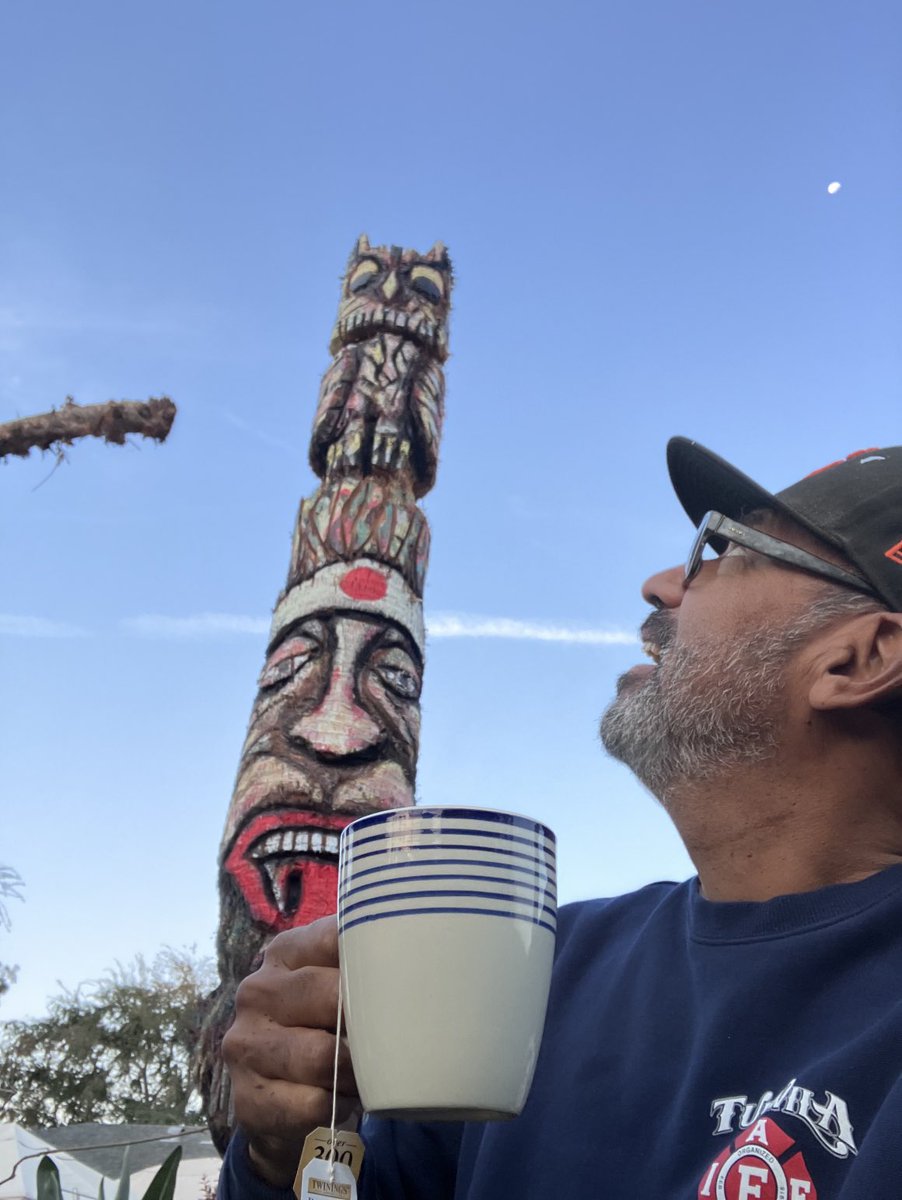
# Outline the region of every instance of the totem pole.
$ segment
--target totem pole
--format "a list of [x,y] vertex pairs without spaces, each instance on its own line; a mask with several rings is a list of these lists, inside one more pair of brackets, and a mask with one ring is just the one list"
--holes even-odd
[[434,485],[442,420],[452,266],[441,243],[424,255],[394,247],[371,247],[363,235],[352,253],[343,282],[338,317],[329,347],[334,359],[322,382],[309,453],[310,464],[322,483],[299,505],[287,582],[278,600],[220,849],[220,920],[217,943],[220,981],[202,1030],[198,1069],[207,1117],[220,1151],[230,1137],[229,1082],[219,1052],[239,981],[255,967],[268,940],[278,931],[308,923],[335,910],[340,829],[356,817],[380,809],[413,805],[424,646],[422,601],[429,546],[428,522],[415,502]]

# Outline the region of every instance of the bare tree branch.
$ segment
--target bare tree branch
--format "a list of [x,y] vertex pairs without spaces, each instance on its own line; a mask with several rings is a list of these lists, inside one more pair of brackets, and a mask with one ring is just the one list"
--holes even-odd
[[99,437],[110,443],[123,444],[128,434],[138,434],[162,442],[168,435],[176,413],[176,405],[166,396],[142,401],[111,401],[101,404],[80,406],[69,396],[61,409],[0,424],[0,459],[10,455],[27,456],[32,448],[43,450],[70,445],[78,437]]

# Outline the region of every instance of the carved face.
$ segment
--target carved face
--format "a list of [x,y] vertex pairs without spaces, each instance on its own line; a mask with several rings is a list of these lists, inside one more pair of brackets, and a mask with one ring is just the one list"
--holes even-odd
[[438,243],[425,255],[395,247],[370,247],[367,238],[362,235],[350,260],[344,280],[337,322],[330,343],[330,352],[335,354],[341,346],[359,342],[378,332],[399,334],[419,344],[443,362],[447,357],[447,319],[450,305],[451,279],[450,261],[444,246]]
[[422,598],[430,529],[415,501],[434,485],[444,408],[444,375],[452,273],[449,257],[441,243],[425,254],[396,247],[374,247],[362,236],[349,261],[330,350],[334,358],[323,379],[310,442],[310,464],[322,483],[299,510],[287,581],[275,608],[272,636],[244,746],[220,850],[220,915],[217,946],[221,982],[204,1017],[200,1061],[205,1113],[221,1150],[231,1128],[230,1085],[219,1051],[240,980],[253,970],[267,941],[278,932],[335,912],[339,834],[352,819],[378,810],[413,805],[419,733],[423,641]]
[[412,639],[398,626],[376,617],[334,612],[308,617],[285,630],[271,647],[263,669],[226,824],[222,850],[222,867],[237,885],[255,921],[274,931],[305,924],[335,909],[339,831],[354,818],[374,810],[412,805],[420,719],[421,659]]

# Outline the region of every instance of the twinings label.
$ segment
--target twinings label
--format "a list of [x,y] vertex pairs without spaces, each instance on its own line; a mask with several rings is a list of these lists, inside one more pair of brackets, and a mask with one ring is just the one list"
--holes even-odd
[[299,1200],[357,1200],[356,1181],[349,1167],[340,1162],[331,1162],[321,1158],[313,1158],[304,1168],[300,1176],[300,1189],[296,1186],[295,1190]]
[[[335,1130],[334,1137],[329,1127],[318,1127],[309,1134],[305,1141],[294,1185],[294,1191],[299,1200],[308,1200],[308,1196],[356,1197],[356,1180],[359,1176],[365,1151],[364,1143],[358,1135],[351,1131]],[[325,1180],[333,1186],[339,1182],[339,1173],[337,1169],[331,1181],[329,1177],[329,1166],[332,1161],[350,1175],[351,1183],[355,1184],[353,1192],[337,1191],[304,1191],[305,1169],[312,1164],[319,1164],[325,1167]],[[316,1176],[313,1181],[320,1187],[323,1178]]]

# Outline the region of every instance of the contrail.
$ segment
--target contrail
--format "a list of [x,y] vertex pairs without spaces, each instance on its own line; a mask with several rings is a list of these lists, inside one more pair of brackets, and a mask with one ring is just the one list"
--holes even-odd
[[0,636],[47,638],[67,638],[88,636],[89,631],[72,624],[35,616],[0,614]]
[[238,614],[216,613],[201,613],[187,616],[168,616],[156,614],[146,614],[124,619],[119,624],[125,632],[147,637],[170,638],[199,638],[234,635],[259,635],[268,633],[270,623],[267,619]]
[[484,617],[465,614],[439,614],[427,620],[427,634],[433,638],[480,638],[513,639],[580,644],[603,645],[622,645],[635,644],[638,640],[635,633],[616,629],[580,628],[502,617]]
[[[455,638],[510,639],[569,644],[598,645],[633,645],[638,639],[634,632],[613,628],[585,628],[513,618],[446,613],[427,618],[427,636],[436,639]],[[237,635],[265,635],[269,630],[270,620],[241,614],[201,613],[187,616],[171,616],[148,614],[123,619],[119,624],[125,632],[145,637],[189,639]]]

